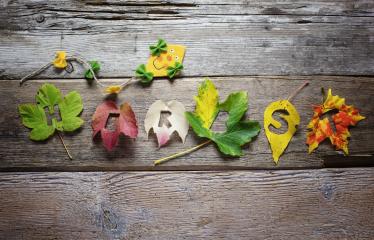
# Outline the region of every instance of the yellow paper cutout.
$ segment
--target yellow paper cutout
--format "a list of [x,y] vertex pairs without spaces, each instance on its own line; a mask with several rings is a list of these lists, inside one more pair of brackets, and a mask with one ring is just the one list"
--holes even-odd
[[[272,150],[273,159],[276,164],[278,163],[280,157],[287,147],[291,139],[295,133],[297,129],[296,129],[300,122],[300,117],[295,107],[287,100],[279,100],[268,105],[264,113],[264,129]],[[288,129],[286,133],[280,134],[273,133],[269,130],[270,125],[278,129],[280,128],[282,124],[276,120],[272,116],[275,111],[283,111],[281,110],[287,111],[289,115],[283,114],[279,116],[284,119],[288,124]]]
[[154,77],[162,77],[167,76],[167,69],[170,65],[170,67],[174,66],[176,62],[182,63],[183,61],[186,47],[181,45],[169,45],[168,43],[167,47],[167,51],[160,54],[160,56],[153,56],[151,55],[147,63],[146,68],[148,72],[152,72],[154,75]]
[[122,90],[122,86],[118,85],[111,85],[107,87],[106,86],[105,93],[110,94],[117,94]]
[[55,68],[60,68],[62,69],[66,67],[67,65],[66,56],[66,52],[64,51],[57,51],[56,54],[55,58],[53,62],[53,64]]

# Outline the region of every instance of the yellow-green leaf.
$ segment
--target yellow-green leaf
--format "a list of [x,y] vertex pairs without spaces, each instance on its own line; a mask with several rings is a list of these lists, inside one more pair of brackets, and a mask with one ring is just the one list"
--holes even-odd
[[203,124],[203,127],[209,129],[214,121],[219,111],[219,102],[218,104],[219,98],[218,92],[217,90],[213,83],[208,79],[206,79],[199,87],[198,92],[198,96],[193,97],[195,98],[196,104],[195,114],[199,117]]

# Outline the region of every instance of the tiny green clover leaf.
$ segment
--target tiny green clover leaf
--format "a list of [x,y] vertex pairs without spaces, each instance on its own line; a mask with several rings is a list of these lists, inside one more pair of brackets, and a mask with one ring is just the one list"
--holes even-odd
[[157,45],[153,45],[149,47],[149,48],[151,52],[152,56],[161,56],[159,55],[163,52],[166,52],[167,50],[167,44],[165,40],[161,39],[159,39],[157,43]]
[[[36,95],[36,100],[37,104],[21,104],[18,108],[24,126],[31,128],[30,139],[37,141],[47,140],[56,130],[61,131],[74,131],[83,125],[84,121],[78,116],[83,110],[83,106],[81,97],[78,92],[74,91],[70,92],[63,98],[59,89],[52,84],[43,84]],[[51,125],[48,125],[46,114],[44,110],[45,106],[49,109],[49,113],[53,115],[55,105],[58,105],[61,119],[59,122],[56,118],[52,118]]]
[[147,72],[146,70],[146,66],[143,64],[141,64],[136,70],[135,72],[137,77],[141,78],[141,83],[148,84],[153,80],[153,73],[151,72]]
[[170,79],[174,78],[176,74],[177,74],[182,70],[183,70],[184,67],[183,66],[180,62],[176,62],[174,66],[171,66],[167,68],[167,74]]
[[[101,66],[99,62],[97,61],[91,61],[87,62],[89,63],[92,69],[95,74],[101,69]],[[92,73],[89,68],[88,70],[86,70],[85,74],[85,78],[88,80],[92,80],[94,78]]]

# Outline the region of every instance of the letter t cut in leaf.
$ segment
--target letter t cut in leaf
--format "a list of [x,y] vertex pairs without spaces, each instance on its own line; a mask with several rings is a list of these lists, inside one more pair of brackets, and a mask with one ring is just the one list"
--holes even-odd
[[[138,128],[136,118],[131,106],[127,103],[122,104],[119,109],[114,101],[107,100],[105,101],[97,107],[92,119],[93,137],[95,137],[100,132],[104,147],[110,152],[118,143],[119,137],[121,133],[132,138],[136,138],[138,134]],[[111,115],[117,116],[115,123],[115,130],[110,130],[106,128],[107,121]]]

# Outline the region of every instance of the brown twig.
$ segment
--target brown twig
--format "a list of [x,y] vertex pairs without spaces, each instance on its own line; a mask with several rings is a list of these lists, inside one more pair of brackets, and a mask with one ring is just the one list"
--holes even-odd
[[207,141],[202,143],[196,146],[186,150],[172,155],[164,158],[159,159],[154,161],[154,165],[158,165],[165,162],[178,157],[185,155],[194,151],[212,142],[213,141],[209,140]]
[[57,131],[59,137],[63,145],[68,156],[70,160],[73,160],[73,158],[70,153],[68,149],[67,150],[67,146],[66,146],[62,137],[60,133],[60,132]]
[[309,85],[309,81],[306,81],[298,88],[289,96],[287,100],[289,101],[293,101],[292,100],[302,89],[308,85]]

